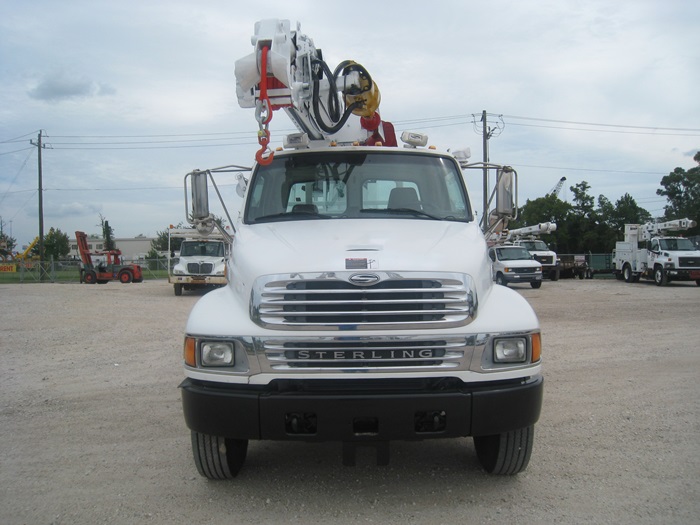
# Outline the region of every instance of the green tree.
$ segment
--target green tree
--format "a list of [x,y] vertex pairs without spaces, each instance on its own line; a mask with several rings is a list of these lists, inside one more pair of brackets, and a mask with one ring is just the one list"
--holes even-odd
[[53,259],[58,260],[65,258],[70,252],[70,244],[68,235],[64,233],[59,229],[51,227],[48,232],[44,237],[44,245],[45,259],[49,260]]
[[109,225],[108,221],[100,214],[100,224],[104,241],[104,251],[115,250],[116,246],[114,238],[114,232],[113,228]]
[[[656,194],[667,197],[668,203],[665,207],[665,213],[664,218],[668,220],[687,218],[700,222],[700,151],[693,158],[699,165],[688,170],[678,167],[668,175],[662,178],[660,183],[663,188],[656,190]],[[696,227],[686,232],[690,235],[695,235],[700,232],[700,228]]]
[[566,230],[561,228],[568,219],[572,208],[571,204],[561,200],[555,195],[549,194],[533,200],[527,200],[524,206],[519,209],[518,215],[518,219],[509,224],[510,229],[533,225],[545,222],[552,222],[557,224],[557,230],[542,239],[556,249],[562,246],[567,246],[569,243]]
[[652,220],[652,215],[645,209],[640,207],[631,195],[625,193],[621,198],[617,200],[611,216],[611,224],[619,234],[624,233],[624,224],[641,224]]

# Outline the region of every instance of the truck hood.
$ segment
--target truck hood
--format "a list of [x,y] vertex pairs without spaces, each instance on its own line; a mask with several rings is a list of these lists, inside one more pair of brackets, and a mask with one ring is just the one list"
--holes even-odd
[[474,261],[473,254],[484,250],[484,241],[476,224],[439,221],[398,219],[376,220],[342,220],[310,220],[254,225],[239,228],[234,240],[234,267],[243,272],[254,271],[257,275],[297,272],[367,269],[382,271],[455,271],[473,274],[478,273],[478,267],[485,264],[485,258]]
[[289,276],[296,273],[302,274],[336,272],[427,272],[432,274],[446,272],[464,273],[471,276],[477,297],[483,297],[492,288],[490,261],[486,255],[486,244],[477,224],[431,220],[393,219],[372,220],[354,219],[335,219],[331,220],[304,220],[252,225],[239,225],[233,241],[232,258],[228,274],[229,284],[242,306],[248,303],[256,278],[263,275]]

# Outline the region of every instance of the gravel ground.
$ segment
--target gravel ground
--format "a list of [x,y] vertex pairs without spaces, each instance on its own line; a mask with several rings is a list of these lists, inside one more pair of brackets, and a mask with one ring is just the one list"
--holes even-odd
[[357,467],[342,467],[339,444],[251,442],[247,463],[233,482],[209,482],[199,476],[193,463],[177,387],[182,378],[181,341],[186,318],[198,295],[175,296],[165,280],[126,285],[32,284],[0,285],[3,310],[0,330],[0,524],[283,524],[349,524],[562,523],[679,524],[698,523],[700,512],[700,353],[700,289],[693,283],[675,283],[663,288],[647,283],[628,284],[612,279],[546,281],[540,290],[514,286],[534,306],[542,323],[545,376],[545,401],[529,469],[514,477],[491,477],[479,469],[470,439],[393,443],[390,466],[376,467],[371,449],[359,449]]

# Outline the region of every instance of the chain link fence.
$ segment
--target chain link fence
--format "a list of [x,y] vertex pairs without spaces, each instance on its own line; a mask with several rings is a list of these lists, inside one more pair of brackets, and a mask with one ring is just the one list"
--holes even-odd
[[[3,262],[0,266],[0,284],[9,283],[56,282],[80,282],[80,274],[81,262],[77,261],[17,261]],[[168,259],[164,258],[154,259],[124,260],[122,264],[139,264],[142,269],[144,280],[159,279],[168,279]],[[175,263],[177,259],[170,259],[171,265]]]

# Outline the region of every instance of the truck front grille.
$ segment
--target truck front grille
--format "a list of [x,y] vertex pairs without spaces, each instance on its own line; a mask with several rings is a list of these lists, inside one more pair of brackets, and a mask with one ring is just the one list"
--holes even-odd
[[679,266],[682,268],[700,268],[700,258],[694,257],[679,257]]
[[402,370],[411,369],[468,367],[471,358],[472,346],[467,345],[466,337],[443,337],[434,339],[405,337],[380,338],[372,337],[338,337],[336,338],[317,338],[312,340],[276,338],[263,340],[264,355],[269,368],[276,371],[293,370],[357,370],[397,368]]
[[534,259],[544,265],[550,265],[554,264],[553,257],[551,256],[546,256],[536,255],[535,254]]
[[529,274],[536,273],[537,268],[533,267],[528,267],[530,268],[516,268],[515,267],[514,272],[520,274]]
[[[464,325],[470,322],[475,313],[477,305],[476,293],[470,277],[464,274],[454,274],[426,275],[414,272],[401,273],[377,272],[334,272],[319,274],[295,274],[284,276],[263,276],[255,282],[252,301],[253,318],[258,325],[273,329],[361,330],[381,329],[441,328]],[[358,285],[353,279],[363,282]],[[367,284],[368,280],[375,284]]]
[[194,275],[211,274],[213,267],[213,263],[188,263],[187,266],[188,273]]

